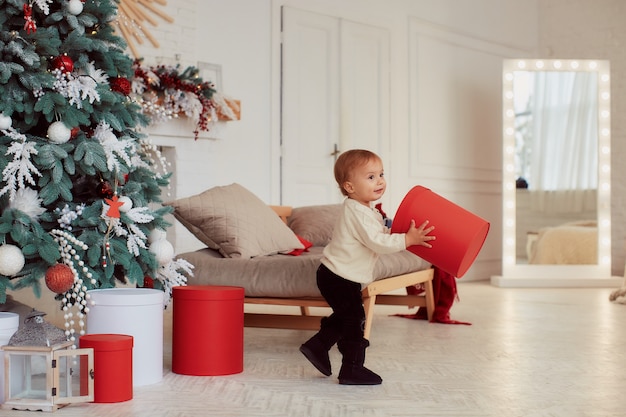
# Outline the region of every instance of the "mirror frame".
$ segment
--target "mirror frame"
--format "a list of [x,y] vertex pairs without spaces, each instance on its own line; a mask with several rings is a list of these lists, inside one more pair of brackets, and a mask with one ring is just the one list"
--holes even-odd
[[[503,207],[502,238],[502,276],[494,276],[491,280],[492,284],[503,287],[599,287],[619,285],[621,278],[611,276],[611,205],[610,158],[611,154],[610,101],[610,69],[609,62],[605,60],[506,59],[503,63],[502,93],[503,105],[502,121],[503,143],[503,172],[502,191]],[[515,113],[513,107],[513,83],[515,71],[589,71],[598,73],[598,144],[599,148],[597,208],[598,224],[598,263],[590,265],[522,265],[516,263],[516,207],[515,164],[514,160],[515,148]]]

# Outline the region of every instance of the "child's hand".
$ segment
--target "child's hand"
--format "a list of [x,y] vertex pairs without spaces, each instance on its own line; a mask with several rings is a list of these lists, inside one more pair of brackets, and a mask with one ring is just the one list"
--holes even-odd
[[434,230],[434,226],[427,227],[428,223],[428,220],[423,223],[417,228],[415,226],[415,221],[411,220],[410,227],[405,236],[405,245],[407,248],[411,246],[418,245],[424,246],[428,248],[432,248],[432,245],[428,242],[436,239],[436,237],[428,234]]

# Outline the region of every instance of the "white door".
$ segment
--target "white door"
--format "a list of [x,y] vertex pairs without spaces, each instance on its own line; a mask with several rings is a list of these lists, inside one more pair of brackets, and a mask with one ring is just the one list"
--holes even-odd
[[334,180],[333,167],[335,159],[339,152],[352,148],[366,148],[378,153],[385,162],[389,145],[389,35],[386,30],[325,15],[284,7],[283,12],[281,171],[281,203],[296,206],[335,203],[341,201],[342,197]]

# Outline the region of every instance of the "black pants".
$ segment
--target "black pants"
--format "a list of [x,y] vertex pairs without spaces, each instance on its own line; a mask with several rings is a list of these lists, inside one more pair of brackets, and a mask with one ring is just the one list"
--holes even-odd
[[362,301],[361,284],[343,278],[335,274],[322,264],[317,271],[317,285],[322,295],[333,311],[331,315],[328,319],[328,324],[341,332],[342,338],[346,341],[358,341],[362,340],[364,335],[365,315]]

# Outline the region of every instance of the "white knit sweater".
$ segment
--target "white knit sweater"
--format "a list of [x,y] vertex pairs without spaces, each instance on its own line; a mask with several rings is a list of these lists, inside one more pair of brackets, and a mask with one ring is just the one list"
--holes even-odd
[[334,273],[348,280],[365,284],[373,282],[373,273],[375,264],[380,254],[397,252],[405,249],[405,234],[390,234],[388,228],[384,226],[381,214],[373,207],[369,208],[350,198],[346,198],[343,203],[342,212],[335,225],[330,243],[324,249],[321,262]]

